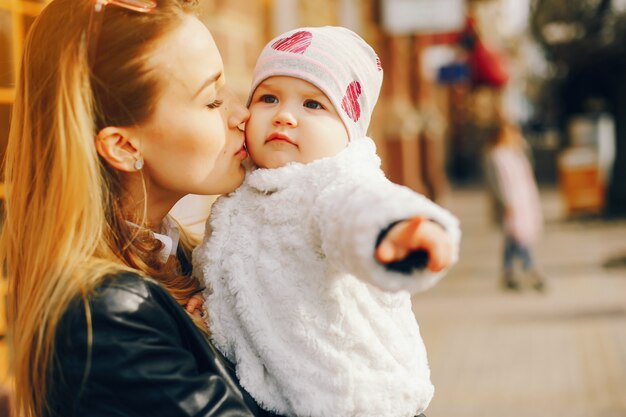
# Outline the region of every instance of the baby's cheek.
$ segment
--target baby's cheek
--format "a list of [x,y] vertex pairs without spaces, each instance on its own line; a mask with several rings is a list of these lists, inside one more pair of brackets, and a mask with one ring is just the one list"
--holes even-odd
[[329,138],[332,140],[328,140],[323,143],[320,143],[316,150],[320,157],[331,157],[336,155],[343,151],[347,146],[347,142],[340,141],[336,136]]

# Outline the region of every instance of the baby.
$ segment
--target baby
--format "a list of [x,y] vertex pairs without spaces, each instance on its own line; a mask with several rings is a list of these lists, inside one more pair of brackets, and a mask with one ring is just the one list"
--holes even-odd
[[[371,114],[379,94],[383,74],[381,63],[373,49],[352,31],[337,26],[292,30],[267,44],[256,65],[248,104],[252,116],[246,126],[246,146],[256,167],[248,172],[244,184],[230,195],[217,199],[208,222],[206,239],[193,253],[194,270],[207,284],[208,323],[215,344],[235,366],[242,385],[266,409],[282,415],[324,417],[411,417],[424,411],[434,394],[426,353],[411,306],[410,294],[433,286],[457,257],[460,234],[457,220],[450,213],[407,188],[391,183],[381,170],[373,141],[366,136]],[[416,254],[427,253],[427,269]]]

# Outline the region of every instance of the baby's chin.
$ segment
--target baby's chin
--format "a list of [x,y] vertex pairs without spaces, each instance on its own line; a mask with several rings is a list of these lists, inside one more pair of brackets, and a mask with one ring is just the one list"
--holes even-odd
[[323,159],[334,157],[343,151],[347,146],[342,148],[338,147],[335,149],[329,149],[322,152],[306,154],[308,153],[302,153],[296,154],[291,147],[287,147],[278,149],[273,149],[272,152],[265,152],[260,156],[253,153],[249,152],[249,158],[254,167],[269,169],[275,169],[280,168],[292,163],[307,164]]
[[269,169],[275,169],[283,167],[291,163],[297,162],[301,162],[296,158],[277,152],[276,154],[267,156],[266,154],[264,158],[256,158],[251,154],[249,158],[254,167]]
[[259,168],[270,169],[277,169],[285,166],[291,163],[298,162],[298,161],[293,160],[290,160],[286,161],[275,162],[265,163],[258,163],[254,162],[254,165]]

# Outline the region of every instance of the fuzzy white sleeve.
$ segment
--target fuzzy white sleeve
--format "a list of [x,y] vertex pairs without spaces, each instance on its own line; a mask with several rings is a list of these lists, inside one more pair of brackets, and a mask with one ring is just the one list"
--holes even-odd
[[406,290],[413,293],[428,289],[441,279],[448,270],[432,273],[426,269],[414,270],[410,275],[388,270],[374,258],[376,240],[379,234],[393,222],[408,219],[415,216],[423,216],[440,224],[450,235],[454,246],[453,261],[457,262],[459,243],[461,234],[458,221],[451,213],[406,187],[391,183],[380,171],[380,175],[369,175],[365,178],[343,177],[320,193],[312,210],[313,215],[311,219],[319,237],[322,251],[336,269],[352,274],[384,290],[391,291]]

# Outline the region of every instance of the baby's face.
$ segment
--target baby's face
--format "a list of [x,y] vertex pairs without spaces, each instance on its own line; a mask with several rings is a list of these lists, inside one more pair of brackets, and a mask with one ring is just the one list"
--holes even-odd
[[307,81],[287,76],[275,76],[265,80],[256,88],[249,107],[251,116],[246,125],[246,144],[251,157],[257,166],[265,168],[278,168],[290,162],[308,163],[321,158],[336,155],[348,145],[348,133],[336,110],[323,92]]

